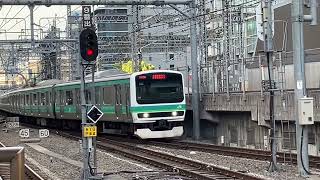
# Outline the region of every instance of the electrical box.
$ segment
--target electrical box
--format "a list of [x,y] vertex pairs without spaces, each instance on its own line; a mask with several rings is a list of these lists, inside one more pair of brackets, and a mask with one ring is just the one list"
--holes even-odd
[[305,125],[314,124],[313,106],[313,98],[309,98],[305,97],[306,98],[300,98],[298,104],[299,122],[300,125]]

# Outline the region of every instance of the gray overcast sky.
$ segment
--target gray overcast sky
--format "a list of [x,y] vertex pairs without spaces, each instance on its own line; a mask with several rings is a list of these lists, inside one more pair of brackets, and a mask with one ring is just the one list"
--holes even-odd
[[[1,10],[0,11],[0,18],[5,18],[7,14],[7,18],[11,18],[15,16],[16,14],[16,18],[26,18],[25,21],[17,20],[12,20],[9,22],[5,22],[5,20],[1,19],[0,20],[0,39],[5,39],[6,37],[3,33],[5,31],[18,32],[16,31],[21,32],[21,29],[24,29],[25,23],[26,22],[27,29],[30,29],[30,16],[28,16],[30,11],[28,6],[2,6]],[[49,23],[52,24],[52,19],[50,20],[43,19],[40,21],[41,18],[53,17],[57,16],[58,17],[63,17],[66,19],[58,19],[57,24],[59,28],[65,29],[66,21],[67,10],[67,6],[53,6],[49,7],[43,6],[35,6],[36,11],[34,11],[34,22],[39,25],[39,20],[41,24],[41,26],[46,26],[46,28],[43,27],[44,30],[47,30],[49,26],[48,25]],[[18,39],[19,34],[15,33],[17,34],[7,34],[7,39]],[[72,6],[72,10],[81,10],[81,6]],[[35,29],[39,29],[39,27],[35,26]],[[21,22],[17,24],[18,21],[22,21]],[[20,14],[18,12],[21,10]]]

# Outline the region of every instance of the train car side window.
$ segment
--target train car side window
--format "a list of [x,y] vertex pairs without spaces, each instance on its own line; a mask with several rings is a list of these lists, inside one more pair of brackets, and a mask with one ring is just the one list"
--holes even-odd
[[13,94],[12,96],[12,105],[14,108],[15,104],[15,98]]
[[37,98],[36,100],[37,96],[36,93],[33,93],[32,95],[33,105],[36,105],[37,103]]
[[26,97],[26,105],[30,105],[29,94],[27,94]]
[[22,94],[18,95],[21,97],[19,98],[20,100],[19,106],[23,106],[24,101],[23,103],[24,99],[24,95]]
[[63,105],[63,100],[64,96],[63,95],[63,91],[61,90],[59,90],[59,95],[58,93],[59,101],[58,100],[59,103],[57,104],[62,105]]
[[40,104],[42,105],[46,105],[45,102],[46,102],[45,95],[46,94],[42,93],[40,95]]
[[22,103],[22,95],[20,93],[18,96],[18,107],[20,107]]
[[81,99],[80,90],[79,89],[75,89],[75,104],[81,105]]
[[73,92],[71,91],[66,91],[66,105],[73,105]]
[[119,85],[115,85],[115,91],[116,89],[115,96],[116,104],[122,105],[121,104],[121,86]]
[[46,93],[47,99],[46,97],[47,101],[47,105],[51,105],[51,93],[52,95],[51,91],[50,91]]
[[127,105],[126,96],[126,85],[121,85],[121,92],[122,96],[121,97],[121,103],[126,106]]
[[126,96],[127,106],[130,106],[130,86],[128,85],[126,85]]
[[56,99],[55,103],[56,105],[60,105],[60,91],[58,90],[55,91],[56,95]]
[[37,95],[37,105],[41,105],[41,101],[40,96],[41,93],[38,92]]
[[87,102],[89,105],[91,102],[91,90],[85,90],[86,103]]
[[101,103],[100,94],[100,87],[95,87],[95,102],[96,104],[100,104]]
[[115,87],[113,86],[107,86],[109,87],[104,87],[103,90],[103,104],[114,104],[114,101],[115,97],[114,99]]

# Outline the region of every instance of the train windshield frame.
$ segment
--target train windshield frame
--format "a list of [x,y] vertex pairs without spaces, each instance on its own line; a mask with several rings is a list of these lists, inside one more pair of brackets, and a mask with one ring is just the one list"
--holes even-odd
[[135,78],[136,88],[136,100],[138,104],[146,104],[167,103],[178,103],[184,101],[183,82],[182,75],[175,73],[166,73],[160,72],[158,73],[150,73],[137,75]]

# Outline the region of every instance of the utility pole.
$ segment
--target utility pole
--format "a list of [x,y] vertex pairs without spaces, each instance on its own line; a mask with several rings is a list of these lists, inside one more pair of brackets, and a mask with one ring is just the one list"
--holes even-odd
[[276,125],[274,117],[274,91],[273,70],[273,31],[272,26],[273,22],[272,15],[272,4],[271,0],[265,0],[263,6],[263,17],[265,36],[264,41],[265,39],[265,49],[267,60],[268,67],[269,89],[270,93],[269,106],[269,115],[271,128],[270,139],[270,146],[272,155],[270,161],[269,171],[271,172],[279,170],[278,169],[276,159],[276,138],[275,140]]
[[132,23],[131,27],[132,26],[131,43],[131,45],[132,55],[131,55],[133,63],[133,68],[134,72],[138,72],[139,70],[139,60],[137,56],[138,49],[137,47],[138,45],[137,38],[138,40],[137,36],[138,36],[137,32],[139,28],[138,24],[139,14],[139,6],[137,5],[132,5]]
[[311,15],[303,15],[303,1],[293,0],[292,3],[291,16],[292,14],[292,31],[293,53],[294,70],[295,86],[295,110],[297,119],[296,120],[296,135],[297,157],[298,171],[301,176],[305,176],[309,174],[309,168],[308,145],[308,129],[306,125],[300,124],[298,105],[300,99],[306,96],[306,91],[304,63],[304,44],[303,21],[311,21],[311,25],[317,25],[317,0],[311,0]]
[[[81,109],[82,127],[82,132],[87,123],[86,108],[85,91],[85,86],[84,75],[85,69],[83,65],[82,67],[82,57],[79,63],[81,64],[80,68],[81,72],[81,82],[80,89],[81,105]],[[83,154],[84,155],[83,160],[83,172],[82,176],[83,180],[87,180],[89,177],[89,169],[88,165],[89,161],[88,156],[88,143],[87,138],[83,136],[82,138]],[[79,60],[81,56],[79,54]]]
[[193,0],[190,4],[191,11],[190,18],[190,27],[191,47],[191,54],[192,74],[192,99],[193,119],[193,136],[194,140],[199,140],[200,136],[200,121],[199,102],[200,98],[199,97],[199,82],[198,71],[198,67],[199,61],[198,63],[197,46],[197,39],[196,18],[196,7],[195,0]]
[[34,38],[34,13],[33,15],[34,11],[34,6],[32,3],[30,6],[29,4],[30,16],[30,21],[31,37],[31,45],[33,49],[35,45]]
[[[182,11],[174,5],[171,4],[170,7],[171,7],[179,12],[186,17],[190,19],[190,28],[191,48],[191,55],[192,85],[192,99],[193,119],[193,136],[194,140],[198,140],[200,137],[200,121],[199,104],[200,100],[199,93],[199,81],[198,64],[199,64],[197,52],[197,41],[196,14],[196,7],[195,0],[192,0],[192,2],[190,2],[190,6],[191,10],[190,15],[189,15]],[[188,88],[189,90],[189,85]]]

